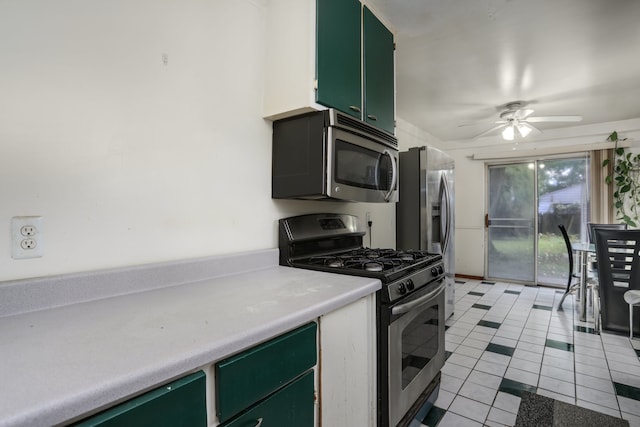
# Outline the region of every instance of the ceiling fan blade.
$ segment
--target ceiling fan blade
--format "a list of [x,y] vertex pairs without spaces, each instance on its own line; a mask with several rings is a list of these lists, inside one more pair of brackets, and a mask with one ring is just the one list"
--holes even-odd
[[517,127],[518,131],[523,138],[524,138],[530,134],[537,135],[541,134],[542,132],[538,129],[530,124],[524,121],[520,121],[516,127]]
[[544,116],[530,117],[525,120],[530,123],[543,122],[578,122],[582,121],[582,116],[573,115],[575,116]]
[[525,119],[531,115],[534,111],[535,110],[529,109],[519,109],[514,112],[513,117],[513,118],[521,120]]
[[[478,126],[482,124],[483,123],[477,122],[479,123],[464,123],[456,126],[458,127],[458,128],[474,126]],[[508,122],[504,120],[499,120],[494,122],[496,124],[507,124]]]
[[477,139],[484,136],[489,134],[506,126],[508,124],[504,123],[493,127],[485,131],[474,137],[473,138],[473,139]]

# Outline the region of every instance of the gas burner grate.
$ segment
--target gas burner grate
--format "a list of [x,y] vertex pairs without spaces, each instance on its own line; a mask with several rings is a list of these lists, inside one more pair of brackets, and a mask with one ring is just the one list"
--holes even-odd
[[413,250],[377,249],[365,248],[361,248],[339,254],[318,256],[313,256],[306,261],[307,264],[325,266],[331,269],[348,269],[372,272],[383,272],[414,265],[435,256],[425,251]]

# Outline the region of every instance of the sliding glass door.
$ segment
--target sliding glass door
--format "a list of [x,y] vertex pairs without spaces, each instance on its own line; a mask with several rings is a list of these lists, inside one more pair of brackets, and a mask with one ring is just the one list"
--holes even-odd
[[571,158],[553,159],[536,162],[538,195],[537,197],[538,237],[537,270],[537,282],[543,284],[550,284],[566,286],[568,275],[568,258],[565,244],[559,229],[557,225],[564,224],[572,241],[581,241],[582,230],[586,230],[586,225],[589,220],[588,158],[584,156]]
[[490,278],[531,282],[535,281],[535,176],[531,162],[514,164],[489,166],[488,194],[489,198],[487,219],[486,224],[488,228],[487,245],[487,271]]
[[558,228],[559,223],[565,225],[573,240],[579,241],[588,219],[587,157],[576,157],[540,160],[488,166],[487,252],[487,277],[499,280],[511,280],[539,284],[566,285],[568,270],[566,247]]

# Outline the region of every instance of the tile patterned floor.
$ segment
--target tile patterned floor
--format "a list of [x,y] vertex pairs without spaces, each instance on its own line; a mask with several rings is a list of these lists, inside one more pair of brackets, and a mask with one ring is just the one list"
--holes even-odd
[[574,297],[570,296],[564,301],[564,311],[555,310],[563,291],[498,282],[469,280],[457,282],[455,314],[447,322],[446,341],[447,361],[442,371],[442,380],[439,398],[422,424],[430,427],[471,426],[514,426],[523,389],[528,391],[628,420],[631,426],[640,426],[640,339],[629,340],[628,336],[600,333],[594,330],[592,321],[580,322],[575,311]]

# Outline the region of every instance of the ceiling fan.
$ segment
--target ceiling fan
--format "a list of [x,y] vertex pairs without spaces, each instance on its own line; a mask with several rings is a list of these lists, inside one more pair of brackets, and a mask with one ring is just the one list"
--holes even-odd
[[503,110],[500,114],[495,126],[480,134],[472,139],[476,139],[501,129],[503,139],[512,141],[518,133],[523,139],[531,133],[538,134],[543,133],[531,124],[541,122],[580,122],[583,118],[577,115],[557,116],[531,116],[535,111],[531,109],[525,109],[525,103],[521,102],[513,102],[505,105]]

